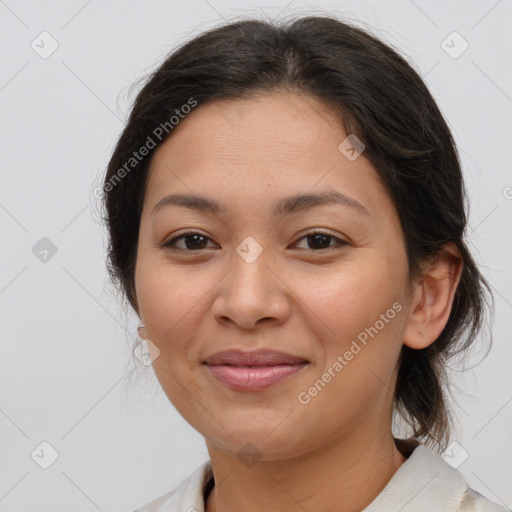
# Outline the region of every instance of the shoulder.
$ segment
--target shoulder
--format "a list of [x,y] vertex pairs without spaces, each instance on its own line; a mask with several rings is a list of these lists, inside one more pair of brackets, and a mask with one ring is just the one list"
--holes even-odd
[[509,512],[511,510],[487,499],[486,497],[467,486],[467,489],[459,508],[460,512]]
[[419,443],[406,460],[379,494],[363,512],[381,512],[399,510],[403,512],[418,512],[426,510],[434,510],[438,512],[511,512],[505,506],[497,504],[469,487],[462,473],[448,464],[443,458]]
[[132,511],[133,512],[204,512],[204,504],[203,491],[206,484],[212,474],[210,461],[208,460],[195,469],[192,474],[184,480],[173,490]]

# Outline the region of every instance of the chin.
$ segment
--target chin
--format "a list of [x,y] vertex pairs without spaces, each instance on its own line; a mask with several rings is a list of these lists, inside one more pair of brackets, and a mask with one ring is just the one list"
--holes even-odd
[[307,448],[303,434],[298,437],[299,429],[290,427],[279,430],[279,420],[270,428],[266,425],[256,428],[254,423],[250,425],[238,425],[236,429],[228,429],[228,433],[222,430],[213,436],[209,433],[203,433],[208,443],[214,444],[218,449],[236,456],[243,462],[247,459],[247,465],[260,461],[267,461],[280,460],[299,456],[304,453],[304,448]]

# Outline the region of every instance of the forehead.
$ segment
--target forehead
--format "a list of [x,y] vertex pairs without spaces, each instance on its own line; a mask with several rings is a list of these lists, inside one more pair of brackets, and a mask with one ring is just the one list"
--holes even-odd
[[334,188],[352,197],[374,212],[380,202],[388,202],[387,207],[393,208],[377,172],[363,154],[354,160],[349,160],[338,148],[348,136],[338,115],[333,109],[314,97],[296,93],[281,92],[261,95],[248,99],[215,100],[198,106],[175,127],[171,135],[155,152],[150,167],[146,201],[153,206],[166,194],[176,192],[218,197],[220,203],[233,203],[239,201],[241,206],[254,200],[255,204],[262,204],[270,198]]
[[[173,131],[171,136],[176,144],[193,140],[207,146],[211,141],[217,143],[221,140],[237,140],[242,144],[242,148],[272,143],[299,148],[317,146],[321,138],[325,138],[327,131],[337,140],[344,130],[340,119],[331,107],[314,97],[302,93],[281,91],[270,93],[259,93],[248,99],[235,98],[209,101],[203,105],[199,104]],[[186,130],[189,125],[193,125],[194,130]]]

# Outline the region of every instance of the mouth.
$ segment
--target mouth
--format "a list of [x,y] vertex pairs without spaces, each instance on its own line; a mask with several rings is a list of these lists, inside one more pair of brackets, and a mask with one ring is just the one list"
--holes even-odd
[[292,365],[308,362],[305,358],[284,352],[267,349],[260,349],[255,351],[227,350],[215,353],[204,360],[203,363],[213,366],[221,365],[242,366],[252,366],[256,367],[261,366]]
[[241,391],[262,391],[294,376],[310,363],[301,357],[286,353],[270,350],[261,350],[250,352],[231,350],[217,353],[203,361],[209,372],[218,382],[232,390]]

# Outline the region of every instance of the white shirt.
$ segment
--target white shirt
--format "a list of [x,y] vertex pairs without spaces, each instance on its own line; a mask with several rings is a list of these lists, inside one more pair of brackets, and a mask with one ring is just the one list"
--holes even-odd
[[[451,467],[444,459],[419,443],[409,456],[377,496],[362,512],[511,512],[506,507],[496,504],[469,487],[460,471]],[[209,459],[200,466],[174,490],[133,511],[134,512],[205,512],[204,490],[207,483],[212,477],[211,461]]]

